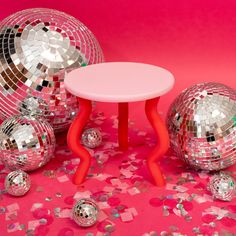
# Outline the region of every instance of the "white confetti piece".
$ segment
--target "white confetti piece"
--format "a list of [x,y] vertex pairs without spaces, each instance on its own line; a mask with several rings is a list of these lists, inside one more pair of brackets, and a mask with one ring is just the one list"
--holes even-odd
[[140,192],[138,188],[134,187],[132,188],[127,190],[128,192],[131,196],[134,195],[141,193]]
[[217,216],[217,219],[221,219],[226,216],[229,212],[228,210],[222,209],[218,207],[212,206],[211,207],[205,210],[205,212],[209,214],[213,214]]
[[60,183],[69,181],[69,177],[68,179],[67,175],[65,175],[57,177],[57,179]]
[[189,189],[187,187],[171,184],[167,183],[169,184],[166,185],[166,189],[168,190],[172,190],[180,192],[185,192]]
[[90,198],[91,194],[91,192],[89,191],[85,191],[83,192],[76,192],[73,198],[75,199],[86,198]]
[[125,212],[129,212],[130,213],[134,216],[137,216],[138,214],[137,210],[133,207],[131,208],[125,209]]
[[129,212],[123,212],[125,213],[121,213],[120,215],[122,222],[128,222],[133,220],[133,215]]
[[58,215],[60,219],[61,218],[72,218],[72,210],[70,209],[64,209],[60,211]]
[[43,204],[41,203],[34,203],[32,206],[30,211],[32,212],[33,211],[36,209],[44,207],[43,206]]
[[7,206],[6,207],[8,211],[8,212],[12,212],[16,211],[20,209],[18,203],[15,203],[11,204]]
[[33,230],[38,226],[40,225],[40,220],[32,220],[34,221],[29,221],[28,224],[28,230]]
[[181,217],[181,211],[179,209],[175,208],[174,207],[173,211],[175,214],[176,215],[180,217]]

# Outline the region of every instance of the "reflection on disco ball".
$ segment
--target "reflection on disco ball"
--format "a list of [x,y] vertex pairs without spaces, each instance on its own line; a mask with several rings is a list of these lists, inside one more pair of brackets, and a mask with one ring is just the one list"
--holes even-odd
[[77,98],[65,91],[64,84],[64,78],[65,74],[73,69],[90,64],[98,63],[103,61],[103,55],[100,46],[91,31],[79,21],[70,15],[55,10],[35,8],[36,9],[29,9],[18,12],[4,19],[0,24],[0,118],[4,119],[18,113],[17,104],[25,98],[29,94],[35,97],[40,97],[48,104],[50,112],[49,115],[54,118],[50,120],[55,131],[63,131],[68,127],[78,110]]
[[52,157],[54,153],[55,147],[55,138],[54,134],[53,129],[49,123],[45,120],[37,117],[17,115],[7,119],[0,125],[0,150],[1,160],[5,166],[12,170],[16,170],[20,169],[24,171],[31,171],[39,168],[47,163]]
[[43,99],[35,97],[28,95],[24,100],[19,103],[18,109],[21,114],[24,115],[39,116],[48,118],[49,113],[49,109],[48,106]]
[[210,82],[212,83],[201,83],[184,90],[175,100],[170,107],[167,117],[167,125],[170,137],[171,145],[176,154],[185,160],[190,165],[197,169],[212,170],[217,170],[225,168],[232,165],[236,162],[236,91],[222,84]]

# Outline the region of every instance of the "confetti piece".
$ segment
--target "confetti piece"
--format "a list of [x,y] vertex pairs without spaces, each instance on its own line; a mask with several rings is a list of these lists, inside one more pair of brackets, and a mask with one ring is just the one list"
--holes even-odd
[[130,195],[132,196],[140,193],[139,189],[135,187],[132,188],[127,190]]
[[122,222],[129,222],[133,220],[133,215],[129,212],[125,212],[120,214]]
[[20,229],[20,225],[19,222],[15,222],[17,223],[12,223],[8,225],[7,226],[7,232],[10,233],[18,231]]
[[98,205],[100,209],[106,209],[110,208],[110,205],[106,202],[98,202]]
[[57,180],[61,183],[69,181],[69,177],[68,179],[67,175],[62,175],[64,176],[57,177]]
[[12,212],[16,211],[20,209],[18,203],[15,203],[11,204],[7,206],[6,207],[8,211],[8,212]]
[[108,218],[107,214],[103,211],[100,210],[99,213],[98,218],[98,222],[104,221],[104,220]]
[[83,192],[76,192],[76,193],[73,198],[77,200],[77,199],[86,198],[90,198],[91,194],[91,192],[89,191],[85,191]]
[[43,206],[43,204],[41,203],[34,203],[32,206],[30,211],[32,212],[33,211],[38,208],[42,208]]
[[36,227],[40,225],[40,220],[32,220],[34,221],[29,221],[28,224],[28,229],[31,230],[35,230]]
[[132,214],[133,216],[137,216],[138,215],[137,210],[133,207],[131,208],[129,208],[125,209],[125,212],[128,212]]
[[61,218],[72,218],[72,210],[70,209],[64,209],[60,211],[58,215],[60,219]]

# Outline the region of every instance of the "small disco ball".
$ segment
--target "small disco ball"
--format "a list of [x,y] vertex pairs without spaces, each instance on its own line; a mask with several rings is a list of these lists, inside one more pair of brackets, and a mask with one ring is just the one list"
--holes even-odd
[[95,128],[91,128],[86,130],[82,133],[82,144],[87,147],[90,148],[95,148],[99,146],[100,144],[101,146],[102,140],[102,135],[99,129]]
[[222,173],[215,175],[210,179],[209,185],[208,183],[208,188],[212,194],[216,199],[219,199],[225,201],[231,201],[235,194],[236,189],[235,187],[235,183],[234,179],[230,176],[226,174]]
[[5,180],[5,188],[8,194],[12,195],[13,196],[22,196],[28,192],[30,188],[31,184],[31,181],[29,175],[23,171],[19,170],[15,170],[17,171],[13,171],[8,174]]
[[35,8],[17,12],[4,19],[0,24],[0,119],[4,120],[6,118],[19,113],[17,108],[17,104],[25,99],[29,94],[35,97],[40,97],[45,101],[49,108],[48,116],[53,117],[50,122],[56,133],[67,129],[78,111],[78,105],[76,97],[66,91],[64,85],[64,78],[66,73],[76,68],[91,64],[99,63],[103,61],[103,54],[98,42],[90,30],[77,19],[63,12],[51,9],[39,8]]
[[229,87],[219,83],[209,82],[211,83],[203,83],[195,85],[183,91],[174,101],[170,107],[167,116],[167,127],[169,132],[171,145],[176,154],[184,160],[191,166],[197,169],[210,170],[219,170],[233,165],[236,161],[236,91]]
[[[21,114],[24,115],[29,116],[27,115],[35,116],[44,117],[48,118],[49,109],[48,106],[42,98],[33,97],[31,96],[27,96],[23,101],[19,103],[18,109]],[[48,120],[50,120],[49,118]]]
[[96,223],[99,211],[99,209],[97,205],[93,200],[89,199],[80,199],[74,206],[72,212],[73,218],[74,220],[79,226],[84,227],[89,227],[95,224]]
[[0,152],[1,160],[5,166],[12,170],[20,169],[26,171],[31,171],[39,168],[44,165],[50,160],[54,153],[55,147],[55,138],[52,126],[45,120],[37,117],[17,115],[7,119],[0,125]]

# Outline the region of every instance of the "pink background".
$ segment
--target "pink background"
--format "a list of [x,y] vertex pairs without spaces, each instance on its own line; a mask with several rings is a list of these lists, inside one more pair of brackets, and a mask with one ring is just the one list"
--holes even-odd
[[[100,43],[107,61],[130,61],[143,62],[157,65],[165,68],[169,70],[174,74],[176,81],[174,90],[166,96],[160,103],[161,109],[165,113],[170,103],[180,91],[189,86],[196,83],[206,81],[215,81],[224,83],[236,89],[235,81],[236,67],[236,2],[233,0],[208,0],[204,1],[194,0],[184,0],[180,1],[172,0],[135,0],[66,0],[42,0],[38,1],[20,0],[0,0],[1,5],[0,10],[0,20],[12,13],[26,8],[39,7],[45,7],[58,9],[70,14],[82,21],[95,35]],[[131,106],[131,114],[141,111],[141,106]],[[114,109],[114,105],[106,106],[106,108]]]
[[[80,235],[87,235],[90,231],[96,236],[102,236],[102,226],[108,221],[112,221],[116,226],[116,231],[111,235],[151,236],[150,231],[163,232],[173,232],[173,225],[180,227],[175,231],[188,235],[193,235],[193,228],[198,226],[205,235],[212,235],[213,231],[221,232],[225,231],[236,232],[235,220],[225,215],[223,208],[230,212],[232,217],[236,214],[235,201],[227,203],[212,200],[205,188],[210,176],[203,173],[197,173],[187,168],[174,157],[170,155],[163,159],[160,164],[164,171],[170,185],[164,189],[153,186],[147,172],[144,159],[150,151],[155,141],[154,133],[147,125],[143,111],[143,103],[131,104],[131,117],[135,122],[130,132],[134,145],[128,152],[124,154],[114,151],[117,137],[116,120],[111,115],[116,113],[114,104],[100,104],[96,107],[98,111],[104,111],[107,119],[99,114],[94,114],[100,119],[94,126],[100,125],[104,132],[108,135],[110,142],[94,151],[94,155],[111,158],[101,167],[93,164],[95,176],[98,171],[113,176],[114,180],[118,181],[118,186],[108,178],[104,182],[90,176],[83,186],[77,187],[70,183],[72,175],[66,172],[76,167],[76,157],[68,151],[63,139],[59,143],[56,153],[56,158],[43,168],[30,174],[33,183],[30,192],[24,197],[17,199],[4,194],[0,196],[0,206],[6,207],[8,211],[3,215],[0,210],[1,235],[8,235],[9,229],[11,223],[19,222],[26,225],[34,224],[36,219],[47,218],[47,225],[40,225],[36,230],[36,236],[53,235],[65,236]],[[165,68],[172,72],[176,80],[175,88],[162,98],[160,104],[160,111],[165,114],[172,100],[185,88],[198,82],[209,81],[222,82],[236,89],[235,77],[236,71],[236,0],[178,0],[82,0],[39,0],[0,0],[0,20],[8,15],[25,8],[40,7],[54,8],[70,14],[82,21],[95,34],[103,49],[107,61],[133,61],[154,64]],[[59,207],[65,210],[71,209],[73,202],[73,196],[80,194],[84,196],[88,190],[90,196],[99,196],[110,189],[118,191],[121,186],[132,193],[118,193],[107,200],[109,208],[104,210],[104,214],[109,217],[95,226],[82,231],[68,218],[62,219],[56,218],[53,214],[54,208]],[[110,214],[118,204],[124,205],[129,209],[135,208],[138,213],[131,222],[126,223],[119,219],[111,219]],[[199,196],[198,200],[191,202],[186,199],[182,202],[185,209],[193,219],[188,223],[183,216],[178,216],[176,195],[190,194],[194,193]],[[182,183],[180,191],[171,188],[182,179],[187,180],[191,177],[195,181]],[[5,173],[2,165],[0,165],[0,190],[2,190]],[[133,175],[127,179],[118,180],[121,173],[129,173],[130,168]],[[32,209],[33,204],[41,202],[44,204],[42,209],[36,210]],[[141,176],[141,185],[135,186],[135,175]],[[162,206],[168,206],[169,216],[163,216]],[[25,235],[23,231],[15,231],[9,235]],[[56,176],[51,178],[46,175],[51,169]],[[208,222],[216,222],[216,228],[209,227]],[[228,169],[236,176],[235,167]],[[63,197],[55,197],[58,192],[62,193]],[[46,201],[45,197],[52,197],[52,201]],[[216,218],[219,214],[223,214],[221,219]],[[140,132],[134,128],[139,128],[145,132]],[[142,192],[135,194],[136,188]],[[136,157],[132,159],[134,152]]]

